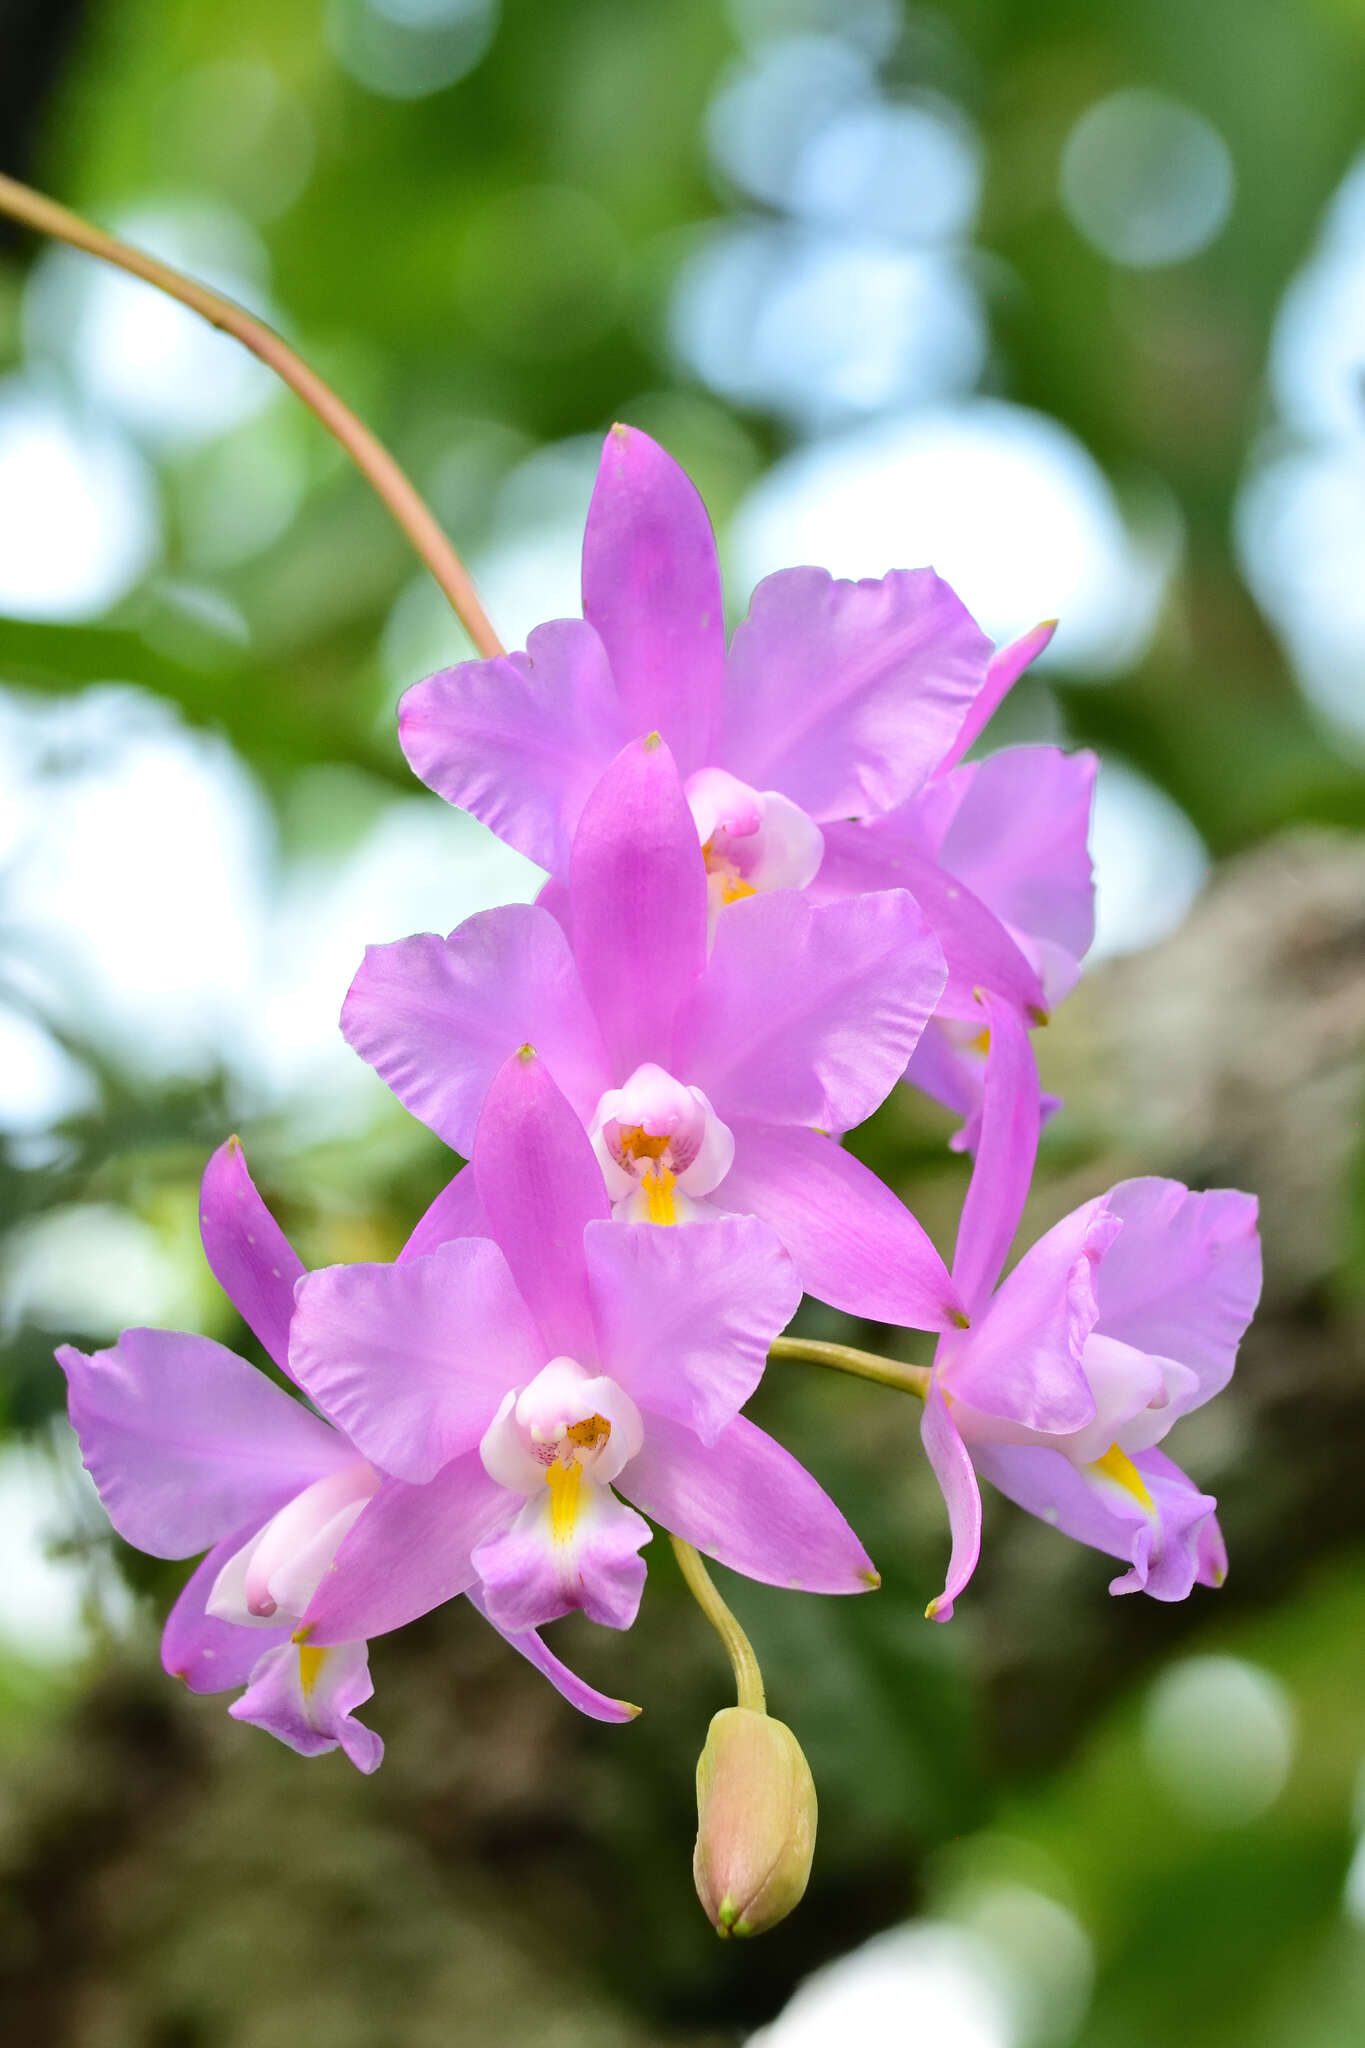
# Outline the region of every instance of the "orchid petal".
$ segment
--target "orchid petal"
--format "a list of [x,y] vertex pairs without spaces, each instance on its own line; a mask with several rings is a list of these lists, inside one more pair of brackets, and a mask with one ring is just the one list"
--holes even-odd
[[704,1443],[712,1443],[749,1398],[762,1376],[770,1343],[796,1312],[802,1291],[794,1267],[772,1230],[752,1217],[726,1216],[695,1230],[626,1224],[589,1224],[584,1241],[602,1367],[648,1412],[690,1426]]
[[217,1543],[199,1563],[174,1603],[163,1630],[161,1652],[163,1668],[198,1695],[226,1691],[245,1684],[253,1668],[272,1640],[283,1643],[289,1638],[290,1624],[283,1624],[272,1634],[259,1628],[244,1628],[207,1613],[207,1600],[223,1567],[253,1537],[255,1524],[237,1530]]
[[705,866],[695,825],[671,754],[655,735],[629,745],[606,772],[585,808],[575,837],[570,872],[573,941],[582,981],[620,1078],[645,1061],[671,1066],[674,1021],[679,1002],[706,966],[707,894]]
[[874,1173],[832,1139],[817,1131],[735,1124],[736,1158],[730,1174],[707,1200],[730,1212],[755,1215],[769,1223],[792,1257],[803,1289],[829,1305],[871,1320],[939,1331],[959,1327],[965,1317],[945,1265],[918,1221]]
[[303,1756],[323,1754],[339,1747],[360,1772],[371,1774],[383,1760],[383,1740],[353,1718],[354,1710],[374,1695],[364,1641],[324,1650],[291,1642],[265,1652],[252,1672],[249,1688],[228,1710],[232,1718],[259,1726]]
[[1027,1034],[1011,1006],[997,997],[985,996],[977,1009],[989,1036],[978,1147],[960,1218],[953,1268],[953,1279],[970,1314],[975,1314],[990,1294],[1009,1254],[1029,1192],[1040,1131],[1040,1090],[1036,1062]]
[[679,1037],[687,1045],[678,1069],[705,1091],[725,1123],[741,1118],[842,1132],[861,1122],[879,1105],[899,1078],[943,988],[942,952],[914,902],[901,891],[880,892],[815,907],[802,892],[783,891],[742,900],[726,909],[720,919],[709,970],[698,986]]
[[734,634],[726,674],[725,741],[720,757],[727,768],[757,789],[779,789],[818,821],[890,810],[921,784],[942,758],[985,678],[990,645],[947,584],[928,569],[892,572],[880,580],[837,581],[821,569],[802,567],[781,571],[757,585],[747,617]]
[[429,1484],[414,1486],[392,1478],[384,1481],[340,1546],[303,1619],[309,1642],[324,1646],[378,1636],[405,1625],[471,1587],[477,1576],[470,1559],[474,1548],[500,1523],[511,1519],[519,1502],[488,1477],[476,1450],[451,1461]]
[[135,1329],[124,1332],[114,1347],[88,1356],[67,1345],[55,1353],[68,1378],[70,1419],[80,1441],[82,1456],[116,1531],[136,1548],[166,1558],[198,1554],[244,1523],[258,1526],[294,1495],[355,1456],[344,1438],[259,1372],[210,1338],[161,1330]]
[[1023,672],[1047,647],[1057,627],[1057,620],[1046,620],[1012,642],[997,649],[989,661],[984,685],[974,700],[953,744],[939,765],[939,773],[946,773],[958,763],[980,735],[993,714]]
[[1222,1389],[1231,1377],[1238,1345],[1259,1299],[1262,1271],[1255,1198],[1229,1189],[1194,1194],[1177,1182],[1151,1177],[1123,1182],[1104,1198],[1110,1211],[1122,1220],[1123,1230],[1096,1278],[1100,1328],[1106,1334],[1147,1353],[1180,1361],[1198,1374],[1198,1395],[1186,1405],[1195,1407]]
[[[543,1674],[570,1704],[590,1718],[607,1723],[621,1724],[636,1719],[640,1710],[631,1703],[611,1698],[597,1691],[580,1678],[552,1653],[535,1630],[514,1633],[498,1628],[503,1640]],[[479,1613],[494,1627],[485,1602],[474,1586],[465,1595]]]
[[1172,1461],[1157,1450],[1142,1451],[1130,1463],[1130,1473],[1146,1499],[1115,1485],[1098,1486],[1063,1454],[1044,1448],[991,1444],[978,1446],[977,1460],[981,1473],[1003,1494],[1072,1538],[1128,1562],[1130,1569],[1110,1582],[1113,1594],[1142,1590],[1163,1601],[1183,1600],[1197,1580],[1218,1582],[1214,1576],[1223,1553],[1214,1513],[1217,1502],[1200,1492]]
[[288,1331],[293,1309],[294,1286],[305,1269],[261,1198],[249,1174],[239,1139],[232,1137],[213,1154],[203,1176],[200,1200],[200,1228],[206,1259],[220,1286],[278,1367],[287,1372]]
[[625,1629],[635,1620],[646,1577],[645,1561],[637,1554],[653,1534],[646,1523],[604,1486],[583,1479],[569,1531],[557,1527],[548,1488],[520,1505],[515,1519],[486,1538],[473,1553],[487,1616],[504,1634],[521,1634],[579,1608],[600,1625]]
[[585,1122],[609,1079],[599,1032],[588,1008],[563,931],[547,911],[530,905],[507,905],[473,915],[445,940],[429,933],[369,949],[342,1008],[342,1029],[348,1043],[376,1070],[404,1105],[467,1159],[478,1114],[489,1081],[505,1059],[523,1043],[533,1043]]
[[1036,1018],[1046,1013],[1046,998],[1039,974],[995,913],[966,886],[915,844],[915,835],[901,811],[862,824],[848,823],[825,826],[825,857],[819,873],[818,897],[825,900],[871,890],[902,889],[910,892],[943,950],[947,977],[934,1014],[940,1018],[972,1019],[978,989],[992,990],[1007,998],[1021,1013]]
[[1038,963],[1066,962],[1064,979],[1073,982],[1094,935],[1094,883],[1088,843],[1097,762],[1093,752],[1068,754],[1050,746],[1015,746],[957,770],[934,788],[956,800],[938,844],[938,863],[986,905]]
[[465,1237],[492,1237],[491,1227],[479,1197],[475,1175],[467,1165],[458,1170],[426,1210],[397,1257],[400,1263],[429,1254],[446,1242]]
[[584,534],[582,574],[583,613],[605,644],[623,707],[627,733],[660,730],[685,775],[709,761],[720,703],[725,650],[723,601],[715,541],[705,507],[686,474],[656,443],[640,431],[617,424],[607,434]]
[[955,1407],[959,1429],[972,1441],[1019,1432],[1060,1436],[1081,1430],[1094,1421],[1097,1407],[1082,1365],[1083,1347],[1096,1319],[1095,1270],[1122,1227],[1100,1198],[1071,1213],[1029,1249],[969,1331],[950,1341],[939,1375]]
[[447,1461],[476,1446],[506,1391],[531,1379],[545,1361],[545,1345],[498,1246],[485,1239],[461,1239],[404,1264],[358,1264],[321,1269],[301,1281],[291,1339],[291,1364],[302,1385],[381,1471],[418,1485],[431,1479]]
[[504,1253],[521,1297],[535,1319],[548,1353],[580,1358],[593,1356],[593,1329],[583,1248],[583,1230],[595,1219],[609,1220],[610,1209],[601,1169],[581,1121],[533,1051],[527,1046],[508,1060],[491,1082],[475,1133],[472,1167],[492,1237]]
[[952,1619],[955,1602],[973,1576],[979,1556],[982,1518],[981,1498],[972,1460],[949,1411],[937,1372],[932,1378],[924,1409],[921,1430],[924,1447],[947,1507],[951,1536],[951,1551],[943,1593],[930,1602],[925,1613],[928,1618],[942,1623]]
[[740,1415],[707,1448],[685,1425],[653,1415],[642,1450],[622,1474],[617,1486],[652,1518],[708,1556],[762,1583],[812,1592],[850,1594],[873,1590],[881,1582],[864,1548],[838,1508],[809,1472],[772,1438]]
[[504,841],[553,874],[566,874],[576,819],[602,772],[635,730],[618,699],[606,653],[593,627],[579,620],[557,620],[531,631],[526,652],[454,666],[410,688],[399,703],[399,742],[412,769],[435,793],[473,815]]

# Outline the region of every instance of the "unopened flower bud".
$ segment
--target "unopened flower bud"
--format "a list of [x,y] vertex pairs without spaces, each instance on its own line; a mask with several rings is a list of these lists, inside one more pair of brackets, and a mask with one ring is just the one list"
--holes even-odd
[[721,1937],[759,1934],[783,1919],[804,1896],[812,1863],[817,1817],[816,1793],[808,1764],[794,1735],[785,1724],[751,1708],[731,1707],[715,1714],[697,1768],[698,1832],[694,1857],[694,1880],[702,1906]]

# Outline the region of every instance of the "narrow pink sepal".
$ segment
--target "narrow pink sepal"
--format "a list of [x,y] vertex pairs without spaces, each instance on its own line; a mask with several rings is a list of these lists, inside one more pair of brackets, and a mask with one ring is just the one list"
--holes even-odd
[[288,1331],[293,1309],[294,1286],[305,1269],[259,1194],[249,1174],[240,1141],[234,1136],[214,1152],[203,1174],[200,1199],[200,1230],[206,1258],[216,1280],[278,1367],[287,1372]]

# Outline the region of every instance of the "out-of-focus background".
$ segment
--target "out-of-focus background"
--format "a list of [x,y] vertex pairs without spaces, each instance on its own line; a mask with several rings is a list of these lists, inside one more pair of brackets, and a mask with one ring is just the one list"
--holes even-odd
[[[598,1683],[645,1705],[628,1730],[582,1723],[467,1610],[447,1611],[373,1651],[384,1770],[363,1782],[337,1757],[306,1764],[160,1676],[155,1632],[181,1575],[115,1544],[72,1452],[53,1341],[106,1342],[128,1321],[197,1328],[251,1349],[203,1267],[194,1214],[204,1158],[232,1128],[308,1262],[390,1255],[452,1164],[339,1041],[335,1016],[363,946],[534,891],[531,869],[413,783],[394,742],[398,691],[468,649],[439,596],[337,449],[258,365],[144,288],[13,232],[0,239],[0,1088],[0,2034],[17,2048],[424,2048],[427,2043],[988,2048],[1344,2048],[1365,2038],[1365,1180],[1359,1139],[1365,948],[1365,13],[1343,0],[943,0],[234,0],[8,0],[0,19],[0,164],[264,311],[383,434],[465,550],[504,638],[577,608],[577,544],[601,432],[618,416],[659,437],[698,479],[720,531],[735,612],[769,568],[810,560],[853,575],[932,560],[998,638],[1057,613],[1056,643],[1001,718],[999,735],[1098,746],[1096,964],[1041,1048],[1066,1108],[1048,1130],[1030,1226],[1135,1171],[1253,1187],[1264,1199],[1268,1293],[1234,1390],[1171,1445],[1223,1505],[1233,1575],[1179,1609],[1107,1596],[1111,1565],[996,1502],[982,1570],[950,1629],[921,1620],[945,1557],[944,1517],[908,1412],[885,1393],[788,1369],[755,1406],[841,1499],[885,1574],[876,1598],[836,1603],[728,1585],[819,1781],[822,1840],[805,1908],[761,1944],[718,1945],[691,1898],[692,1766],[727,1674],[657,1542],[642,1623],[625,1639],[567,1622],[555,1640]],[[900,1093],[858,1141],[947,1245],[964,1180],[943,1119]],[[924,1351],[809,1310],[808,1329]]]

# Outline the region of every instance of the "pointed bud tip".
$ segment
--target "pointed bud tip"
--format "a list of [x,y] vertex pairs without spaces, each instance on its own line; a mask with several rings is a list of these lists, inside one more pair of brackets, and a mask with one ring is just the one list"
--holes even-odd
[[658,750],[662,743],[660,732],[656,730],[644,736],[641,742],[642,752],[651,753]]
[[517,1050],[516,1057],[523,1064],[529,1064],[538,1058],[536,1048],[529,1043],[524,1043]]
[[876,1569],[870,1568],[859,1570],[858,1577],[867,1590],[878,1590],[882,1584],[882,1576]]
[[947,1309],[947,1320],[952,1327],[965,1330],[971,1327],[969,1316],[962,1310],[954,1306]]
[[1044,1028],[1050,1024],[1050,1012],[1044,1008],[1030,1004],[1028,1008],[1028,1015],[1031,1022],[1036,1028]]

